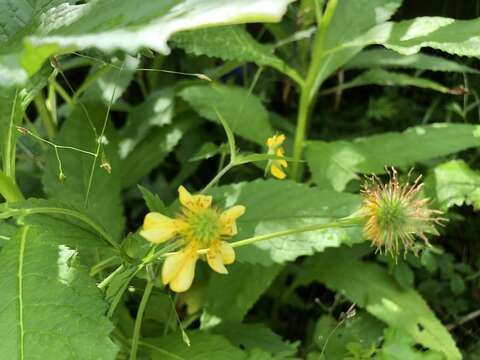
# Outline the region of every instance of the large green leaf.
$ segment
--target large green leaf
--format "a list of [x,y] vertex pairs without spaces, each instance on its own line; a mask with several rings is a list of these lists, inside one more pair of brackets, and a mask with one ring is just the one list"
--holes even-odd
[[[240,204],[246,206],[246,213],[238,219],[239,230],[238,239],[314,224],[319,224],[350,215],[359,208],[361,201],[360,195],[340,194],[329,191],[323,191],[290,181],[264,180],[257,180],[249,183],[242,183],[220,187],[214,191],[215,198],[222,199],[225,207]],[[332,228],[285,236],[243,247],[236,249],[239,261],[269,265],[273,262],[280,263],[294,260],[301,255],[310,255],[317,251],[322,251],[327,247],[336,247],[344,243],[352,244],[363,240],[359,230],[355,228],[346,229]]]
[[363,138],[359,138],[352,141],[336,141],[332,142],[316,141],[309,142],[307,147],[306,156],[314,180],[321,188],[342,191],[350,180],[358,178],[357,173],[383,173],[386,166],[410,166],[416,163],[437,157],[443,156],[480,145],[480,133],[477,126],[465,124],[447,124],[443,123],[410,128],[402,133],[386,133]]
[[268,137],[272,136],[273,130],[268,120],[268,113],[258,98],[246,89],[240,87],[214,84],[212,85],[196,85],[187,87],[179,92],[179,96],[186,101],[202,116],[212,121],[220,123],[216,110],[227,121],[232,131],[243,138],[250,140],[259,144],[264,145]]
[[439,165],[434,168],[432,174],[426,179],[427,190],[438,202],[447,208],[454,206],[460,206],[464,204],[471,205],[476,209],[480,209],[480,173],[472,169],[462,160],[453,160]]
[[[98,141],[102,141],[102,148],[97,159],[91,155],[72,150],[58,150],[66,179],[61,182],[59,178],[58,162],[55,152],[51,149],[48,154],[43,180],[45,191],[49,197],[77,207],[83,207],[89,213],[97,218],[99,223],[115,238],[119,238],[123,230],[123,210],[121,200],[121,183],[120,178],[121,170],[119,165],[117,140],[115,130],[108,125],[107,130],[101,140],[99,140],[106,117],[107,110],[102,104],[84,102],[82,106],[77,106],[63,125],[61,130],[55,140],[59,144],[76,148],[93,153],[97,151]],[[107,164],[107,167],[101,167],[102,163]]]
[[67,245],[73,248],[78,249],[89,247],[100,247],[111,246],[114,240],[98,221],[90,215],[86,213],[82,206],[78,208],[57,201],[31,198],[30,199],[13,203],[4,203],[0,205],[0,219],[15,218],[19,224],[31,225],[41,227],[42,231],[38,238],[44,239],[51,244],[60,245]]
[[417,18],[396,23],[387,23],[378,27],[373,33],[380,37],[376,39],[376,43],[381,43],[386,47],[406,55],[410,55],[418,52],[424,47],[428,47],[446,52],[451,54],[476,57],[480,54],[480,38],[479,34],[480,26],[480,18],[469,20],[458,20],[450,18],[438,17],[417,17]]
[[436,71],[470,73],[478,73],[478,70],[472,68],[457,62],[437,56],[419,53],[411,55],[403,55],[391,50],[385,49],[372,49],[362,51],[349,62],[346,66],[347,69],[357,68],[366,69],[377,67],[396,68],[405,68],[429,71]]
[[380,24],[354,39],[350,41],[346,41],[337,48],[331,49],[331,52],[335,54],[344,51],[372,44],[379,44],[404,55],[412,55],[419,52],[424,47],[428,47],[446,52],[450,54],[475,57],[480,54],[479,46],[480,40],[478,33],[480,26],[480,18],[469,20],[457,20],[452,18],[440,17],[419,17],[412,19],[399,22],[388,22]]
[[224,60],[230,60],[242,63],[247,62],[253,62],[259,65],[272,67],[290,76],[295,80],[302,82],[298,73],[287,65],[282,59],[273,54],[273,49],[258,42],[244,29],[239,26],[227,26],[221,27],[182,32],[175,35],[172,39],[177,46],[183,48],[187,53],[197,55],[206,55],[210,57],[218,57]]
[[237,263],[228,267],[229,275],[212,274],[208,284],[207,297],[207,311],[211,314],[229,321],[241,321],[250,309],[264,292],[266,291],[280,271],[281,266],[275,265],[266,267],[258,264],[247,264]]
[[39,240],[39,235],[42,230],[34,227],[23,227],[14,238],[7,242],[0,256],[0,284],[1,288],[0,327],[0,335],[2,339],[2,357],[6,359],[114,359],[117,351],[109,336],[113,326],[104,316],[105,306],[101,299],[101,295],[94,283],[88,276],[85,269],[78,265],[77,253],[65,246],[56,246]]
[[405,359],[414,360],[445,360],[446,358],[443,353],[433,350],[427,350],[427,351],[416,349],[414,340],[409,335],[404,333],[401,329],[395,328],[389,328],[385,330],[384,342],[381,349],[376,354],[376,360],[401,360]]
[[153,360],[162,360],[166,359],[173,360],[223,360],[227,359],[232,360],[244,360],[245,356],[244,352],[220,335],[215,335],[200,331],[196,331],[188,334],[190,341],[190,347],[182,340],[182,335],[178,333],[171,334],[160,338],[150,338],[145,339],[149,350]]
[[21,35],[25,36],[22,64],[31,73],[35,72],[46,59],[55,54],[64,53],[93,47],[109,52],[118,49],[131,53],[137,52],[142,48],[149,48],[165,54],[170,52],[166,42],[173,33],[185,30],[225,24],[264,21],[278,21],[284,13],[290,0],[261,0],[252,2],[245,0],[235,0],[226,2],[221,0],[188,0],[178,1],[172,0],[143,2],[140,4],[136,2],[117,0],[100,0],[74,5],[64,4],[58,7],[46,8],[44,12],[40,7],[30,14],[30,21],[23,25],[15,39],[20,40]]
[[368,312],[385,322],[392,328],[397,328],[408,334],[419,344],[429,349],[440,351],[449,359],[461,359],[461,355],[448,331],[439,321],[420,295],[412,289],[406,290],[397,286],[395,281],[380,265],[366,262],[352,256],[352,250],[344,247],[339,249],[331,249],[325,252],[308,258],[303,265],[303,271],[296,280],[296,285],[306,285],[318,280],[334,291],[338,291],[360,307],[364,307]]

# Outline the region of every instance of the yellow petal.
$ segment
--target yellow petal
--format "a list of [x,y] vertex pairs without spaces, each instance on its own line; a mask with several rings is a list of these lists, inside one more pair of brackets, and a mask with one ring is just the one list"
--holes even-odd
[[163,228],[155,228],[153,229],[140,231],[140,235],[150,242],[158,244],[167,241],[175,236],[177,232],[176,229]]
[[220,248],[219,246],[222,257],[223,263],[228,265],[229,264],[233,263],[235,260],[235,253],[233,248],[228,242],[222,241],[221,240]]
[[221,214],[220,218],[220,222],[222,226],[220,231],[221,235],[233,236],[237,234],[237,227],[235,222],[238,217],[242,216],[245,212],[245,207],[240,205],[236,205],[226,210]]
[[275,140],[275,136],[276,138],[275,134],[274,136],[268,138],[266,143],[269,148],[272,148],[274,144]]
[[198,260],[197,250],[195,246],[190,246],[178,253],[167,257],[162,268],[162,280],[165,285],[169,284],[171,289],[176,292],[182,292],[188,290],[192,283],[194,278],[196,261]]
[[185,187],[181,186],[178,189],[180,203],[189,210],[194,211],[200,208],[207,208],[211,206],[212,200],[212,196],[200,195],[191,195]]
[[172,219],[160,213],[156,212],[149,212],[145,217],[143,227],[144,230],[150,230],[156,228],[167,227],[174,226],[174,219]]
[[175,220],[156,212],[151,212],[146,215],[144,221],[143,229],[140,233],[140,235],[149,241],[155,243],[160,243],[166,241],[170,239],[176,235],[178,229],[177,220]]
[[207,260],[208,264],[212,269],[218,273],[224,274],[228,274],[228,271],[224,265],[224,264],[221,253],[217,251],[215,251],[209,250],[207,254]]
[[222,242],[218,240],[215,240],[211,245],[207,253],[207,261],[210,267],[215,271],[222,274],[227,274],[228,272],[224,264],[222,253]]
[[190,207],[193,201],[192,198],[192,196],[184,186],[179,186],[178,190],[179,196],[179,200],[182,205],[188,208]]
[[283,148],[281,147],[279,147],[276,151],[276,156],[281,157],[283,157],[285,152]]
[[284,173],[282,169],[275,164],[273,164],[270,169],[273,176],[279,179],[284,179],[286,176],[285,171]]
[[283,167],[287,168],[288,166],[288,164],[286,160],[277,160],[278,164]]
[[228,221],[234,221],[245,213],[245,206],[240,205],[236,205],[226,210],[221,214],[220,219],[221,222]]
[[286,137],[285,136],[284,134],[280,134],[276,136],[276,141],[275,145],[279,146],[280,145],[284,142]]

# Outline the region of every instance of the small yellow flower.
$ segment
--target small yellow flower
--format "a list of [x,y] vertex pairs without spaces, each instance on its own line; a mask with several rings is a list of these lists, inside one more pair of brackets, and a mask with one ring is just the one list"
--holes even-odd
[[376,176],[371,177],[369,182],[366,182],[362,191],[363,201],[362,212],[366,219],[363,231],[365,238],[372,240],[372,245],[379,251],[385,250],[394,256],[398,255],[402,246],[405,251],[410,249],[415,251],[415,238],[417,237],[423,240],[426,245],[430,245],[425,233],[436,233],[434,224],[441,224],[445,219],[435,216],[443,212],[428,208],[429,199],[421,195],[422,185],[419,177],[412,183],[407,182],[402,184],[398,181],[396,170],[392,168],[390,172],[390,181],[384,185]]
[[[284,157],[285,153],[284,148],[281,146],[285,140],[285,134],[278,134],[280,135],[275,135],[267,139],[266,145],[268,146],[268,150],[267,154],[271,155],[275,155],[279,157]],[[281,159],[268,160],[266,171],[270,171],[273,176],[279,179],[283,179],[287,176],[282,167],[287,169],[288,165],[287,160]]]
[[223,239],[237,235],[236,219],[244,214],[246,207],[238,205],[221,212],[212,207],[212,197],[203,195],[192,195],[181,185],[178,190],[181,207],[181,213],[175,218],[171,218],[156,212],[148,213],[144,220],[143,229],[140,233],[144,238],[153,243],[158,244],[175,238],[184,246],[182,250],[170,256],[165,260],[162,270],[162,280],[165,285],[169,285],[174,292],[182,292],[188,290],[193,282],[196,263],[199,257],[198,250],[208,248],[206,259],[209,265],[214,271],[224,274],[228,273],[225,266],[234,262],[235,254],[233,247]]

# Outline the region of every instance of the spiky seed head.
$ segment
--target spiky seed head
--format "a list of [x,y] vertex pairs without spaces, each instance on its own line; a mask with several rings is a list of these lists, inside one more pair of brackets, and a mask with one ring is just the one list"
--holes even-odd
[[410,182],[410,172],[406,182],[400,184],[395,168],[388,170],[391,179],[385,184],[376,176],[368,177],[362,189],[363,200],[362,213],[366,220],[363,229],[364,236],[372,242],[372,246],[376,247],[377,251],[390,253],[394,257],[398,256],[403,246],[405,254],[409,250],[413,250],[416,254],[415,238],[421,238],[426,246],[430,246],[425,233],[436,233],[435,224],[441,224],[445,219],[438,216],[443,212],[428,208],[429,199],[423,196],[421,192],[423,185],[421,181],[421,176]]

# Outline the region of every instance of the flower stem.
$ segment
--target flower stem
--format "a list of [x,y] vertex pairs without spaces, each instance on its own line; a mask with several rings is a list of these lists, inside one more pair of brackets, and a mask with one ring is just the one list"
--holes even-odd
[[113,279],[115,276],[117,274],[123,270],[124,269],[124,265],[121,265],[118,267],[111,273],[101,282],[96,286],[100,289],[101,289],[105,288]]
[[[316,224],[274,232],[262,235],[255,236],[245,239],[230,243],[231,247],[240,247],[250,245],[260,241],[268,240],[279,237],[284,236],[307,232],[331,228],[345,228],[358,226],[362,224],[365,218],[361,216],[356,217],[348,217],[321,224]],[[143,259],[142,263],[145,264],[154,261],[159,258],[164,258],[175,254],[178,252],[169,252],[159,251]],[[196,252],[199,254],[206,254],[209,249],[201,249]]]
[[284,230],[267,234],[255,236],[242,240],[231,243],[231,247],[240,247],[256,243],[257,242],[274,238],[284,236],[313,231],[320,230],[328,228],[341,228],[354,227],[359,225],[363,219],[363,217],[359,217],[357,218],[346,218],[323,224],[317,224],[309,225],[302,227]]
[[233,168],[236,164],[232,162],[229,162],[224,168],[218,172],[216,176],[204,187],[200,193],[202,194],[206,192],[207,191],[219,181],[229,170]]
[[144,313],[153,288],[153,282],[150,278],[147,282],[140,304],[138,309],[136,318],[135,322],[131,348],[129,360],[136,360],[137,356],[137,353],[139,342],[141,326],[143,319]]

